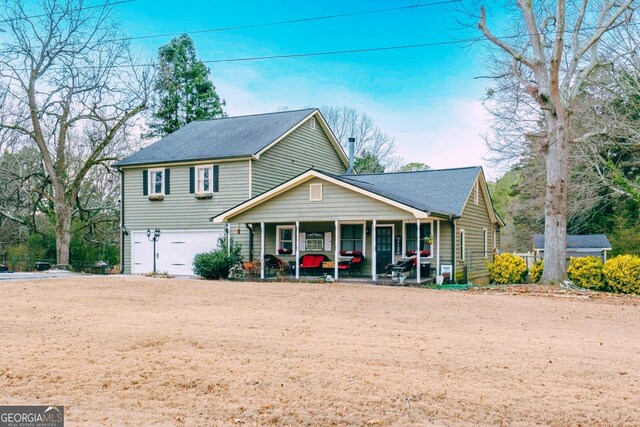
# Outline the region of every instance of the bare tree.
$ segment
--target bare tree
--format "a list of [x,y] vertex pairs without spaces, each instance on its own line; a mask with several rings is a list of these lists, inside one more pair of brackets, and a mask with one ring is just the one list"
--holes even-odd
[[361,113],[353,108],[349,107],[322,106],[320,109],[341,145],[348,151],[348,137],[355,137],[355,154],[356,158],[361,157],[366,153],[369,157],[375,158],[379,164],[383,166],[385,170],[390,171],[397,169],[401,162],[401,158],[396,155],[397,149],[395,138],[381,131],[376,125],[372,117],[365,113]]
[[496,35],[489,27],[484,6],[480,7],[478,26],[484,37],[510,59],[508,73],[501,69],[502,89],[512,89],[517,95],[509,104],[499,107],[512,116],[514,123],[527,123],[530,131],[515,137],[526,139],[544,158],[546,175],[545,198],[545,262],[543,281],[557,284],[565,275],[567,220],[567,202],[571,144],[592,137],[595,133],[576,135],[570,124],[576,100],[594,72],[604,65],[603,58],[599,55],[602,41],[610,31],[625,23],[635,9],[634,0],[613,1],[609,0],[568,2],[564,0],[550,1],[516,0],[518,17],[514,22],[516,32],[507,38]]
[[139,113],[146,108],[149,90],[151,83],[146,68],[135,66],[125,41],[110,17],[111,7],[85,8],[80,0],[41,0],[38,13],[29,10],[21,0],[9,0],[4,11],[8,41],[2,44],[0,51],[1,101],[0,129],[6,134],[23,136],[38,149],[49,186],[38,191],[54,207],[57,261],[61,265],[69,265],[69,248],[71,236],[71,222],[83,184],[93,169],[115,159],[115,154],[127,141],[127,136]]

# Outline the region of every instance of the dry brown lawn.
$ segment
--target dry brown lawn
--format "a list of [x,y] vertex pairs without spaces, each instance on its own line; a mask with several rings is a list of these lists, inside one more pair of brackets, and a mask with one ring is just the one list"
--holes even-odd
[[0,316],[0,404],[64,404],[68,425],[518,425],[640,425],[640,298],[592,298],[563,294],[537,295],[442,291],[362,285],[268,283],[236,283],[126,277],[84,277],[23,282],[0,282],[2,301]]

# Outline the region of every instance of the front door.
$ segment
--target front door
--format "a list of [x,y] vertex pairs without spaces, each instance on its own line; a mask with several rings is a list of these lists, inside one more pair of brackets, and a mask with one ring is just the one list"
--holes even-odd
[[387,265],[392,263],[393,249],[393,230],[392,226],[376,226],[376,272],[380,273],[384,272]]

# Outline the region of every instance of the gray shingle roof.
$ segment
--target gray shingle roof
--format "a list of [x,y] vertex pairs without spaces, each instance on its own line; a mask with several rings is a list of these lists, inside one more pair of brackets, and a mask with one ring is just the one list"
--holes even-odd
[[464,168],[395,173],[369,174],[335,176],[340,180],[420,210],[427,211],[438,214],[453,215],[461,215],[476,178],[481,171],[481,167],[468,167]]
[[132,155],[114,164],[115,167],[159,163],[168,163],[184,161],[217,159],[252,156],[276,140],[315,110],[313,107],[309,109],[215,119],[191,122],[182,128]]
[[[602,249],[611,248],[611,244],[605,234],[594,234],[590,235],[567,235],[567,249],[587,248]],[[544,234],[536,234],[533,236],[534,244],[534,249],[544,250]]]

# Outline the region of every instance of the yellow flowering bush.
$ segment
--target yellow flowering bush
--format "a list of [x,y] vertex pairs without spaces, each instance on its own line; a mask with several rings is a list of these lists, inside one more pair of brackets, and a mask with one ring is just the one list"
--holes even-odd
[[633,255],[621,255],[610,259],[605,262],[603,270],[604,275],[607,284],[610,289],[615,292],[640,294],[640,257]]
[[491,282],[497,284],[519,284],[524,283],[527,273],[526,265],[524,259],[513,254],[505,253],[496,256],[493,263],[487,263],[487,267],[489,271]]
[[591,256],[585,257],[571,257],[569,267],[567,271],[568,276],[575,285],[585,288],[594,289],[601,289],[604,287],[603,274],[603,265],[602,261],[599,257]]
[[529,275],[531,283],[538,283],[542,275],[544,266],[544,262],[545,261],[542,260],[535,262],[529,271]]

